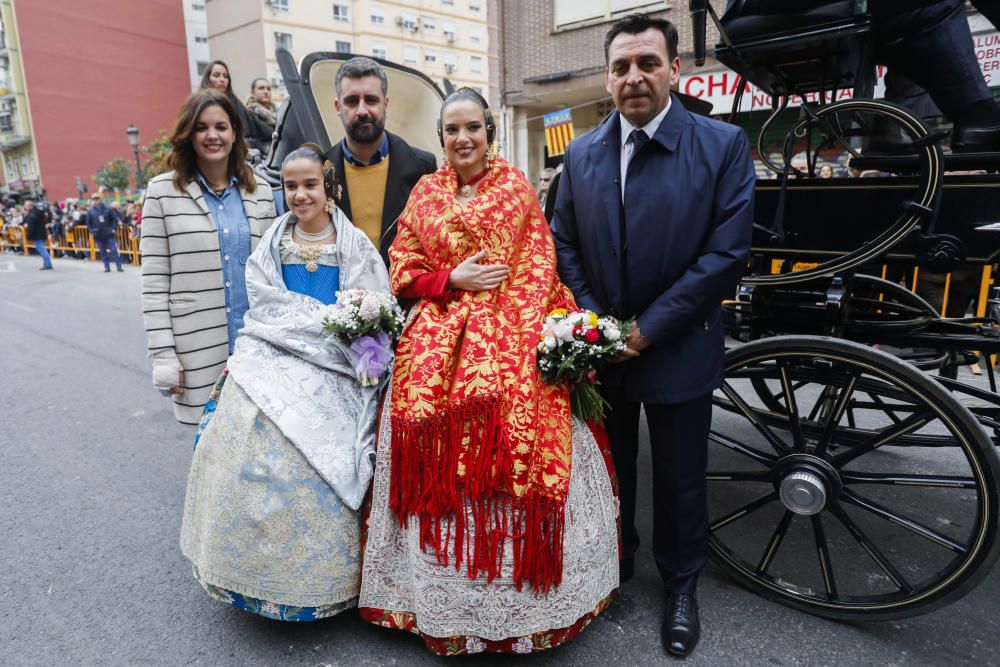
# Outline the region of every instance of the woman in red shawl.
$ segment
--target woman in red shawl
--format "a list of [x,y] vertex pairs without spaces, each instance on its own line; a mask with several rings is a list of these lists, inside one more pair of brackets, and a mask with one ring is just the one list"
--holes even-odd
[[497,131],[484,99],[470,89],[459,89],[445,100],[438,130],[447,160],[439,170],[422,178],[411,193],[390,252],[392,290],[401,297],[418,300],[399,343],[392,384],[382,415],[360,604],[362,616],[373,623],[418,633],[432,652],[450,655],[488,651],[525,653],[547,649],[571,639],[606,607],[618,586],[617,510],[609,452],[597,444],[604,434],[571,417],[567,385],[544,383],[536,367],[536,349],[545,315],[555,308],[574,307],[572,296],[558,278],[553,240],[533,189],[521,172],[499,157],[487,156]]

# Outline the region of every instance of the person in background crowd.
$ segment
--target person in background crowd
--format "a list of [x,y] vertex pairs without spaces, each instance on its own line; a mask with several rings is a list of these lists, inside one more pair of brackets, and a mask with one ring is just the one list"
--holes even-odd
[[[61,246],[65,245],[65,240],[64,229],[62,223],[62,215],[58,209],[53,209],[53,219],[47,226],[49,237],[53,246]],[[63,250],[54,249],[53,253],[56,257],[60,257],[64,256]]]
[[692,114],[670,92],[681,76],[677,29],[667,20],[634,13],[615,23],[605,36],[605,84],[618,109],[600,126],[571,142],[567,149],[553,226],[560,275],[582,307],[632,323],[624,338],[629,348],[601,372],[601,391],[610,406],[606,423],[620,485],[623,547],[621,578],[631,579],[640,538],[635,525],[640,409],[645,413],[652,455],[653,519],[653,555],[666,591],[661,632],[664,649],[679,658],[692,653],[701,635],[695,588],[710,551],[706,478],[707,441],[712,415],[712,393],[723,381],[724,337],[719,303],[734,292],[747,263],[753,223],[755,174],[746,133],[739,127]]
[[230,71],[227,64],[220,60],[214,60],[204,71],[200,84],[200,89],[212,88],[224,94],[229,98],[236,109],[241,119],[245,139],[251,149],[262,150],[256,140],[252,138],[251,133],[252,123],[246,108],[235,95],[232,87]]
[[388,250],[396,234],[396,221],[403,210],[410,192],[420,177],[436,170],[436,161],[432,154],[410,146],[401,138],[384,130],[389,103],[386,73],[376,61],[358,56],[347,61],[338,69],[334,84],[337,97],[333,103],[345,129],[346,136],[325,154],[335,168],[338,183],[342,185],[337,204],[349,219],[369,237],[388,265]]
[[119,215],[117,211],[103,202],[99,193],[94,193],[91,197],[91,204],[86,217],[86,226],[99,250],[104,264],[104,272],[110,272],[110,259],[113,258],[118,272],[123,272],[121,260],[117,247],[116,232],[119,222]]
[[193,93],[183,104],[170,137],[172,171],[153,178],[148,185],[142,215],[142,302],[155,388],[173,396],[175,417],[184,424],[197,425],[215,382],[225,366],[249,304],[244,273],[249,255],[274,218],[271,190],[263,180],[255,176],[246,161],[247,149],[243,120],[231,97],[210,87]]
[[539,177],[539,181],[537,190],[537,194],[540,206],[544,209],[546,203],[546,199],[550,186],[555,174],[555,168],[548,167],[543,170]]
[[277,107],[271,101],[272,86],[268,78],[260,77],[253,80],[250,94],[246,100],[246,107],[250,123],[249,131],[251,140],[257,143],[265,157],[269,150],[276,124]]
[[834,171],[831,165],[825,164],[820,167],[818,174],[820,178],[828,179],[834,177]]
[[34,201],[28,200],[24,205],[26,230],[25,231],[27,240],[32,241],[38,254],[42,258],[43,264],[40,270],[52,270],[53,266],[46,245],[47,238],[46,219],[45,214]]
[[528,178],[493,152],[496,126],[485,100],[470,88],[460,88],[444,99],[439,135],[447,159],[439,170],[422,178],[411,193],[390,252],[392,290],[400,297],[419,300],[400,339],[380,433],[360,602],[362,618],[372,623],[418,634],[431,652],[448,655],[483,652],[528,653],[549,649],[573,639],[606,608],[618,587],[618,537],[614,480],[603,430],[571,416],[568,385],[545,383],[535,368],[536,346],[545,316],[556,308],[575,309],[572,297],[558,278],[552,237]]

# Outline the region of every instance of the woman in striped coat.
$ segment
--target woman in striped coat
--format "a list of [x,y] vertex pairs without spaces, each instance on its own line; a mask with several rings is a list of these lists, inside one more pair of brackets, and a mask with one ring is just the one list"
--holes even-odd
[[275,217],[270,187],[255,175],[246,163],[247,147],[242,117],[228,97],[210,88],[193,93],[182,107],[171,137],[171,171],[150,180],[142,212],[142,302],[155,388],[173,397],[175,417],[182,423],[197,425],[214,383],[225,366],[248,305],[244,275],[247,258]]

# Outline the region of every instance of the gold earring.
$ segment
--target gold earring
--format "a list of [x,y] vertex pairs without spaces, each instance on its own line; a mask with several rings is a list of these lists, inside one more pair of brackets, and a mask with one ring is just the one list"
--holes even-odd
[[327,198],[326,203],[324,208],[328,214],[333,215],[336,209],[336,204],[333,198]]
[[447,166],[450,164],[447,153],[446,152],[444,148],[443,147],[441,152],[442,156],[442,162],[443,166]]
[[487,149],[486,158],[488,163],[493,162],[498,156],[498,145],[496,141],[492,142]]

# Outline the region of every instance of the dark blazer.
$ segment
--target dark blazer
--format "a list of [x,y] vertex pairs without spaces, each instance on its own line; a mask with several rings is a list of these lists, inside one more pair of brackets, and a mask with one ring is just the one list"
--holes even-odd
[[632,158],[623,207],[620,180],[620,121],[616,111],[601,125],[572,142],[566,152],[552,228],[558,256],[558,271],[580,306],[622,318],[636,317],[641,331],[652,343],[638,358],[605,368],[601,378],[611,386],[624,385],[627,400],[664,404],[678,403],[702,396],[720,386],[723,374],[724,335],[721,325],[720,300],[731,296],[745,268],[751,238],[755,174],[745,133],[736,126],[693,115],[674,97],[669,111],[652,139]]
[[[404,208],[410,193],[417,182],[423,175],[434,172],[437,168],[436,159],[431,153],[412,147],[401,138],[386,131],[389,142],[389,168],[383,204],[380,241],[378,249],[388,267],[388,249],[396,236],[396,222]],[[338,182],[342,187],[341,196],[337,204],[349,219],[353,219],[351,212],[350,195],[346,187],[344,164],[343,142],[339,141],[325,154],[334,166]]]

